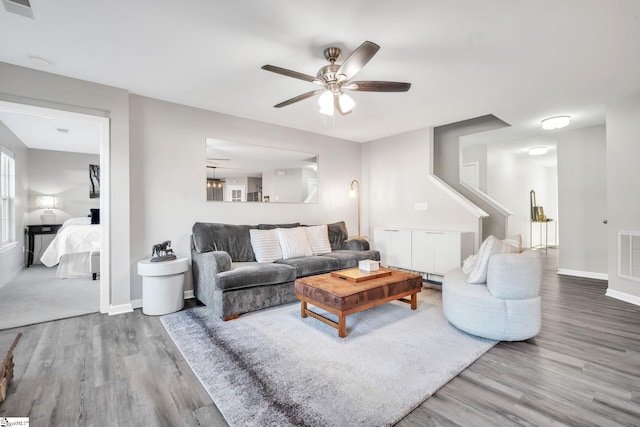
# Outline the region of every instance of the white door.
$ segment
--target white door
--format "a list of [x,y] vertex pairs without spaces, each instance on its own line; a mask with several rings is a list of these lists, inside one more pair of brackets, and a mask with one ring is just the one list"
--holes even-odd
[[470,163],[466,163],[461,165],[460,176],[460,180],[466,184],[474,188],[479,189],[479,162],[472,162]]
[[240,202],[246,202],[246,185],[226,185],[226,197],[225,201]]

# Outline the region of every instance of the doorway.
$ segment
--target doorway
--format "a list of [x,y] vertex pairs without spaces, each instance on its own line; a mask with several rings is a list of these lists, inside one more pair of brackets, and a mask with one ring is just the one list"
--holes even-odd
[[[100,187],[100,202],[99,200],[101,234],[100,239],[100,260],[99,309],[101,313],[109,312],[110,278],[110,218],[109,214],[110,184],[110,121],[103,111],[90,111],[85,109],[85,114],[67,110],[65,106],[59,105],[49,108],[32,105],[26,103],[10,102],[0,100],[0,114],[9,114],[18,119],[28,120],[46,127],[48,122],[54,123],[60,120],[78,124],[83,130],[90,129],[92,142],[97,146],[93,149],[98,152],[101,178]],[[17,221],[23,221],[26,227],[29,220],[31,205],[26,204],[22,212],[16,212]],[[89,165],[87,165],[86,177],[87,181],[87,198],[89,198]],[[57,132],[64,134],[66,129],[60,127]],[[29,148],[29,144],[22,142]],[[29,187],[27,193],[32,192]]]

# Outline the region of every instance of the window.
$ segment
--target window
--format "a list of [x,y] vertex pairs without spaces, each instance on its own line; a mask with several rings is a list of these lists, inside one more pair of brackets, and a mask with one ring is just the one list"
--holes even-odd
[[6,246],[15,240],[15,161],[13,152],[0,145],[0,194],[1,202],[0,247]]

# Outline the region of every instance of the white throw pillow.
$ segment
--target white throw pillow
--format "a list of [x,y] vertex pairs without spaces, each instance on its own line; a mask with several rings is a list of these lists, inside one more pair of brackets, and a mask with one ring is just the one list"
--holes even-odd
[[282,253],[278,236],[275,229],[268,230],[250,229],[250,234],[251,244],[257,261],[261,263],[269,263],[282,258]]
[[297,257],[312,256],[313,252],[308,240],[304,227],[298,227],[294,228],[279,228],[275,229],[277,234],[282,252],[282,258],[285,259]]
[[327,225],[320,225],[314,226],[304,227],[310,246],[311,246],[313,255],[317,255],[324,254],[328,253],[332,251],[330,242],[328,236],[328,229]]
[[517,252],[521,252],[522,248],[522,239],[520,234],[519,234],[507,238],[501,241],[504,243],[506,243],[515,247],[517,251]]
[[478,255],[470,255],[463,261],[463,265],[462,270],[463,268],[463,273],[467,275],[470,273],[473,268],[478,257]]
[[486,283],[489,258],[494,254],[503,253],[514,253],[519,251],[516,247],[508,243],[502,241],[493,236],[489,236],[481,245],[478,252],[476,260],[466,280],[467,283],[472,283],[477,284],[482,283]]

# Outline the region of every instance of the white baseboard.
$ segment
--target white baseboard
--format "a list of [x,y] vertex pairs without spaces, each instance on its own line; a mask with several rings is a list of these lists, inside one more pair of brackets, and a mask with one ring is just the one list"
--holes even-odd
[[605,295],[610,297],[630,303],[635,305],[640,306],[640,297],[608,288]]
[[602,280],[608,280],[608,273],[601,273],[581,271],[576,270],[562,269],[559,268],[557,271],[558,274],[578,277],[595,279]]
[[115,315],[127,313],[134,311],[131,303],[126,303],[128,304],[114,305],[110,305],[109,308],[108,315]]
[[[137,299],[131,301],[132,308],[135,309],[142,308],[143,306],[143,300],[141,299]],[[188,291],[184,291],[184,299],[190,299],[195,298],[194,291],[192,290],[186,290]]]

